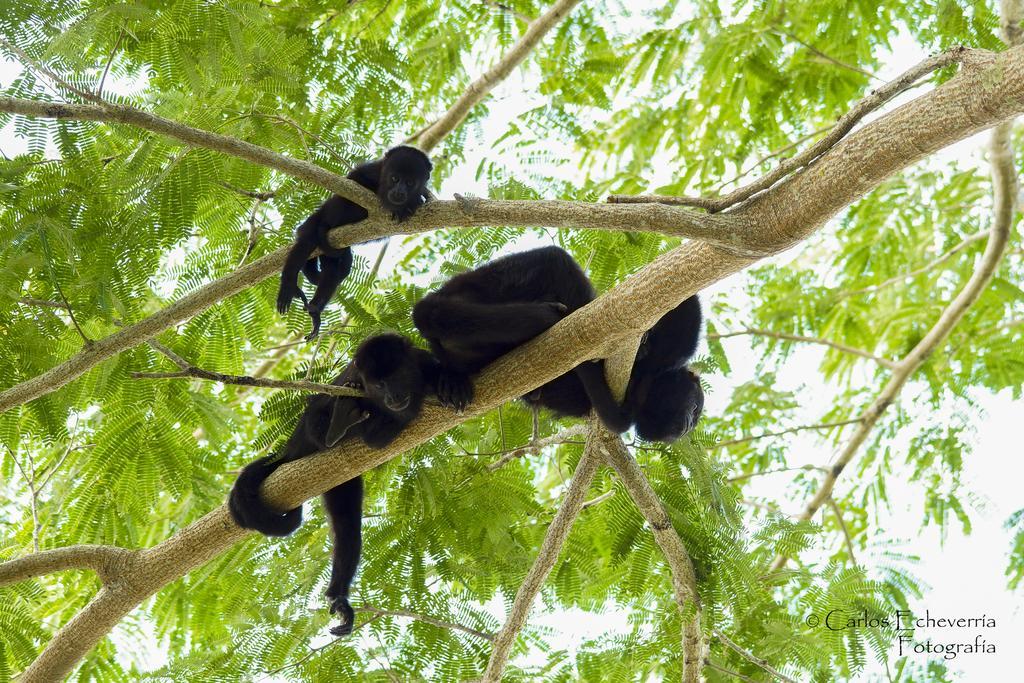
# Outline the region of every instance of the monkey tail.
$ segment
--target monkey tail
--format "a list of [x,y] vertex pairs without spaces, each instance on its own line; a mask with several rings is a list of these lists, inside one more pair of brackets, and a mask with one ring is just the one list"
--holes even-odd
[[239,475],[229,495],[229,510],[234,521],[242,528],[255,530],[267,536],[287,536],[296,530],[302,523],[302,510],[301,506],[282,513],[267,506],[260,495],[260,486],[281,463],[277,456],[271,455],[254,461],[246,466]]

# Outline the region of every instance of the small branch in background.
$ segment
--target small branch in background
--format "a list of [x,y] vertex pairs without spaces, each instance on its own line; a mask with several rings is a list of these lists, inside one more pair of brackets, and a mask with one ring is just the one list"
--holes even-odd
[[472,108],[484,98],[495,86],[506,78],[517,66],[521,64],[546,34],[564,18],[581,0],[557,0],[550,9],[537,19],[531,22],[517,42],[489,69],[481,76],[470,84],[463,95],[442,115],[407,142],[415,141],[422,150],[429,152],[452,130],[462,122]]
[[590,500],[584,502],[581,506],[581,510],[597,505],[609,499],[615,495],[615,489],[612,489]]
[[98,96],[75,86],[57,74],[47,66],[38,62],[22,50],[0,36],[0,45],[13,54],[27,67],[37,74],[45,77],[61,88],[75,94],[88,101],[105,106],[110,104]]
[[247,376],[232,375],[205,370],[192,365],[164,345],[149,339],[149,345],[166,356],[181,369],[176,372],[131,372],[132,379],[167,379],[194,378],[234,385],[303,391],[346,397],[362,397],[364,392],[352,388],[299,380],[283,380],[263,379]]
[[31,297],[21,297],[18,301],[23,305],[53,308],[68,310],[68,306],[64,303],[56,301],[42,299]]
[[271,191],[261,192],[246,190],[235,186],[224,181],[218,181],[217,184],[235,193],[254,199],[262,201],[268,201],[276,196],[276,191]]
[[715,663],[709,658],[705,658],[703,664],[709,668],[730,677],[733,680],[739,681],[742,683],[759,683],[758,681],[743,674],[729,669]]
[[495,635],[456,623],[413,612],[401,610],[386,610],[367,605],[354,608],[356,612],[362,612],[383,617],[403,617],[425,622],[446,629],[459,631],[490,641],[494,641]]
[[703,208],[712,213],[719,212],[743,201],[769,188],[783,178],[810,164],[845,137],[862,119],[914,85],[922,78],[943,67],[962,61],[967,53],[966,48],[958,47],[927,59],[904,73],[896,79],[881,86],[862,99],[841,118],[827,135],[804,151],[780,163],[776,168],[759,179],[726,195],[717,197],[695,197],[652,195],[631,196],[625,195],[610,195],[607,200],[612,203],[643,203],[650,202]]
[[852,565],[857,565],[851,534],[843,518],[842,512],[831,495],[827,502],[835,515],[840,526]]
[[113,47],[103,70],[101,78],[97,87],[96,97],[103,101],[103,90],[106,78],[112,65],[114,59],[120,46],[125,34],[123,26],[119,31],[118,36]]
[[748,661],[757,666],[778,680],[784,683],[797,683],[793,679],[783,674],[774,668],[764,659],[753,654],[740,646],[729,638],[717,628],[713,628],[712,632],[722,643]]
[[84,332],[78,322],[72,308],[63,292],[56,275],[51,266],[51,276],[53,280],[53,284],[63,304],[63,308],[67,313],[74,327],[82,339],[85,346],[87,347],[93,343],[93,342]]
[[35,552],[39,552],[40,548],[40,536],[38,512],[38,496],[39,492],[36,486],[36,474],[33,459],[30,452],[26,452],[27,469],[22,465],[19,459],[11,448],[5,444],[5,447],[19,472],[26,481],[30,495],[30,507],[33,524],[32,532],[33,548]]
[[798,37],[780,26],[772,24],[769,28],[772,32],[795,42],[802,46],[815,55],[832,64],[840,67],[866,76],[874,80],[883,80],[875,74],[860,67],[846,63],[824,52]]
[[488,465],[487,469],[492,472],[498,470],[510,461],[516,458],[535,454],[545,447],[567,443],[581,443],[572,439],[587,435],[587,426],[582,423],[564,429],[550,436],[543,438],[533,438],[530,443],[504,452],[486,453],[477,453],[473,455],[502,455],[498,460]]
[[834,128],[836,124],[833,123],[801,136],[789,144],[773,151],[757,160],[746,169],[742,171],[736,176],[726,181],[721,182],[716,188],[716,192],[719,193],[726,187],[734,183],[748,175],[762,164],[770,160],[796,148],[801,143],[825,133]]
[[600,458],[596,451],[595,437],[591,434],[560,508],[548,528],[537,556],[517,592],[505,623],[493,639],[493,648],[481,683],[499,683],[517,636],[525,624],[532,605],[543,584],[556,563],[562,548],[581,509],[584,497],[599,466]]
[[989,236],[989,231],[985,231],[970,236],[923,266],[910,272],[892,277],[879,283],[865,288],[838,293],[839,298],[844,298],[874,293],[891,285],[909,280],[936,267],[972,244]]
[[777,332],[756,328],[748,328],[732,332],[713,334],[707,335],[709,339],[721,339],[745,335],[760,336],[782,340],[801,342],[827,346],[843,352],[871,360],[885,368],[892,369],[896,367],[896,362],[874,355],[867,351],[821,338]]
[[749,473],[728,478],[726,481],[731,482],[737,482],[747,480],[756,477],[795,471],[809,471],[828,472],[827,468],[819,466],[807,464],[802,466],[788,467]]
[[482,0],[483,4],[496,8],[507,14],[513,16],[520,21],[527,24],[531,23],[534,19],[528,15],[517,10],[513,7],[494,0]]
[[713,445],[712,448],[724,447],[761,439],[779,436],[809,430],[829,429],[854,424],[861,422],[863,418],[858,418],[830,423],[824,423],[794,427],[784,430],[719,442]]
[[744,498],[737,501],[740,504],[748,507],[784,517],[791,516],[784,512],[776,506],[758,501]]

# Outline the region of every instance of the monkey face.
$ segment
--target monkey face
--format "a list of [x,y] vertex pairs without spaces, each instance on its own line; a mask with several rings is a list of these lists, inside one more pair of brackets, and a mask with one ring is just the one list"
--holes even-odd
[[388,151],[383,160],[377,194],[382,206],[392,214],[396,220],[401,221],[411,217],[417,208],[426,202],[427,186],[432,168],[429,158],[420,150],[406,146],[399,146]]

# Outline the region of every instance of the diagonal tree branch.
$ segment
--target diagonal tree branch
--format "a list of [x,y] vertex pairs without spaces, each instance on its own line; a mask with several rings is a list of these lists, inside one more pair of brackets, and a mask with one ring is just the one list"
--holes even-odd
[[707,335],[709,339],[721,339],[746,335],[761,336],[775,339],[808,343],[827,346],[843,352],[871,360],[881,366],[887,368],[892,369],[896,367],[896,363],[888,359],[874,355],[867,351],[840,343],[821,338],[777,332],[756,328],[748,328],[731,332]]
[[582,456],[559,510],[549,526],[537,556],[516,594],[514,601],[504,624],[494,638],[492,651],[481,683],[499,683],[518,634],[525,624],[534,601],[542,586],[556,562],[575,520],[581,511],[584,499],[600,463],[600,458],[596,450],[600,448],[593,417],[591,420],[591,430]]
[[519,40],[501,59],[479,78],[469,85],[466,91],[447,111],[431,124],[413,136],[419,147],[429,152],[458,125],[462,122],[472,108],[484,98],[496,85],[509,76],[514,69],[522,62],[550,30],[556,26],[581,0],[557,0],[547,12],[531,22]]

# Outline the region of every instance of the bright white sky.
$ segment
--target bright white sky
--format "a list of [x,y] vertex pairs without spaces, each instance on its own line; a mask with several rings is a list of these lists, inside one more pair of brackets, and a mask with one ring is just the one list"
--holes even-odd
[[[917,632],[917,639],[944,643],[971,642],[978,633],[997,647],[996,655],[961,655],[949,664],[965,681],[1006,680],[1006,672],[1019,671],[1019,643],[1024,634],[1024,596],[1008,593],[1004,574],[1012,535],[1001,526],[1009,515],[1024,504],[1019,482],[1024,481],[1019,432],[1021,409],[1005,391],[1000,395],[979,392],[975,395],[985,412],[976,416],[977,441],[965,464],[963,479],[967,489],[977,493],[978,509],[972,510],[973,534],[965,537],[954,523],[944,542],[933,529],[921,531],[919,505],[911,509],[900,502],[920,500],[898,471],[886,480],[893,509],[883,513],[874,526],[888,531],[885,541],[899,544],[895,549],[921,557],[915,572],[929,588],[914,608],[920,617],[927,608],[933,616],[995,618],[997,626],[991,629],[947,629]],[[597,615],[575,611],[533,615],[531,623],[548,627],[562,634],[565,640],[555,645],[571,650],[584,639],[612,631],[625,631],[627,614],[622,611]],[[529,73],[518,73],[497,88],[489,104],[491,114],[483,125],[483,139],[491,139],[504,130],[505,123],[533,104],[527,101],[537,91]],[[730,377],[712,376],[706,411],[712,415],[723,410],[734,386],[754,378],[759,371],[747,337],[724,340],[734,369]],[[811,387],[815,402],[807,407],[805,424],[815,423],[828,395],[822,389],[817,369],[823,353],[817,348],[804,348],[793,355],[784,388]],[[439,189],[438,196],[450,196],[452,192],[487,195],[486,185],[476,180],[475,171],[491,150],[487,144],[469,148],[465,164]],[[829,463],[835,455],[830,448],[821,446],[809,432],[786,438],[792,465]],[[758,478],[757,493],[777,502],[784,511],[797,512],[804,503],[787,495],[788,474]],[[880,75],[886,80],[927,56],[912,41],[898,41],[888,65]],[[987,138],[983,133],[944,151],[936,161],[955,158],[962,164],[985,164],[981,151]],[[727,295],[734,304],[743,299],[742,274],[724,280],[702,293],[704,299]],[[10,125],[0,130],[0,151],[10,157],[26,149]],[[18,72],[18,65],[0,58],[0,87],[6,87]],[[394,243],[383,266],[390,266],[417,240],[413,237],[401,249]],[[372,260],[380,245],[358,246],[356,250]],[[487,606],[499,620],[504,618],[504,606],[498,601]],[[540,241],[527,236],[507,250],[517,250]],[[156,665],[164,658],[154,642],[148,660]],[[801,253],[800,245],[776,259],[783,262]],[[836,489],[839,497],[848,489],[842,479]],[[885,678],[883,671],[872,665],[868,672]],[[565,180],[574,181],[569,167],[564,167]],[[870,560],[870,553],[860,553],[859,560]],[[670,166],[664,163],[665,174],[673,172]],[[879,546],[877,558],[888,549]],[[922,665],[927,655],[916,655]]]

